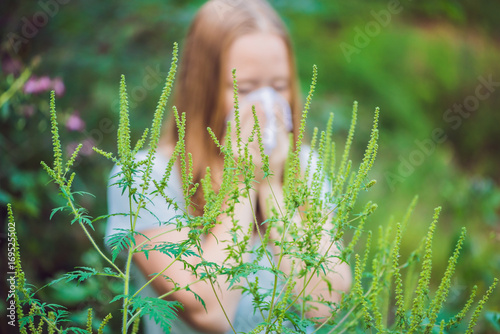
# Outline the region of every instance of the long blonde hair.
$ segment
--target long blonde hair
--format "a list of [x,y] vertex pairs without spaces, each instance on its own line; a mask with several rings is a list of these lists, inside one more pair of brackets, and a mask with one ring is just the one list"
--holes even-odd
[[[192,153],[194,182],[199,182],[204,176],[207,166],[211,167],[214,183],[214,189],[218,189],[223,160],[219,150],[213,142],[205,128],[210,127],[218,138],[223,138],[226,126],[226,109],[224,96],[226,84],[224,71],[229,47],[240,36],[256,32],[264,32],[279,35],[284,41],[288,50],[290,70],[291,107],[294,137],[297,137],[300,119],[298,82],[295,65],[295,60],[289,35],[283,22],[271,6],[264,0],[250,0],[234,1],[212,0],[204,4],[197,13],[191,25],[186,38],[181,56],[178,77],[175,84],[174,103],[180,113],[186,112],[186,151]],[[178,138],[178,131],[171,117],[164,129],[162,140],[174,145]],[[201,209],[204,204],[203,194],[200,188],[193,198],[193,204]],[[201,210],[193,214],[202,214]]]

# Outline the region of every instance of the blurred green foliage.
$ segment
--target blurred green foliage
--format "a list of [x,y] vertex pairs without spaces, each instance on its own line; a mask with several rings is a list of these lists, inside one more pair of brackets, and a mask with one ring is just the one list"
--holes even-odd
[[[470,231],[457,268],[456,294],[450,296],[450,303],[462,304],[473,282],[484,282],[483,291],[500,272],[500,174],[497,169],[500,164],[500,112],[500,83],[499,3],[494,1],[407,1],[361,1],[337,2],[313,0],[294,1],[276,0],[271,2],[287,23],[294,41],[299,71],[305,91],[313,63],[318,65],[320,75],[309,126],[324,124],[330,111],[334,111],[337,139],[345,139],[353,100],[360,100],[360,138],[368,138],[370,116],[374,106],[381,106],[381,131],[379,155],[372,178],[379,180],[371,195],[380,205],[368,228],[375,230],[388,222],[376,217],[400,216],[416,193],[420,198],[408,235],[403,241],[402,252],[413,250],[424,235],[433,207],[443,205],[434,260],[437,276],[443,272],[462,225]],[[1,59],[0,94],[5,100],[0,107],[0,221],[6,221],[5,203],[11,202],[15,208],[26,271],[32,282],[40,286],[56,273],[70,270],[76,265],[95,264],[86,239],[60,214],[49,220],[50,210],[60,205],[56,190],[40,167],[40,162],[51,156],[48,110],[49,92],[29,93],[24,89],[28,75],[62,79],[66,92],[58,98],[57,107],[61,124],[68,124],[60,134],[69,151],[79,141],[112,151],[117,126],[118,86],[120,74],[126,75],[131,94],[131,104],[135,122],[132,129],[137,138],[151,117],[166,74],[173,42],[182,40],[191,19],[203,1],[78,1],[42,0],[38,2],[9,0],[0,3]],[[95,194],[97,198],[81,197],[82,205],[99,214],[106,212],[105,196],[107,176],[111,166],[96,155],[90,152],[78,160],[76,188]],[[46,290],[44,299],[67,305],[67,296],[71,294],[76,310],[84,296],[94,295],[99,303],[95,287],[84,285],[80,287],[69,286],[63,291]],[[496,290],[478,327],[480,334],[499,331],[500,293]],[[453,111],[454,105],[475,102],[461,113]],[[442,129],[441,140],[437,143],[432,132]],[[5,237],[2,233],[2,254],[5,254]],[[107,310],[96,308],[97,314],[102,317]],[[356,52],[346,53],[346,45],[354,48]],[[365,145],[359,140],[358,156]],[[483,80],[492,82],[489,92]],[[96,233],[104,232],[102,223]],[[73,123],[78,118],[85,124]],[[237,5],[235,0],[226,3]]]

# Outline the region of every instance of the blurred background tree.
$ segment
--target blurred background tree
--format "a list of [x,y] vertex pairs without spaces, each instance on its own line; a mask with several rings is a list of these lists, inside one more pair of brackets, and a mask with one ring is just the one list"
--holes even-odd
[[[368,196],[380,205],[368,227],[374,230],[387,223],[390,216],[399,219],[415,194],[420,200],[402,247],[406,255],[417,246],[429,224],[434,206],[443,205],[434,258],[436,276],[441,274],[462,226],[467,226],[469,233],[455,279],[455,291],[449,298],[450,311],[455,311],[475,283],[483,291],[500,272],[500,146],[500,25],[498,18],[500,3],[493,1],[379,0],[365,1],[273,0],[273,4],[288,25],[293,38],[304,93],[308,86],[313,63],[319,66],[319,82],[308,127],[322,127],[330,112],[334,112],[337,143],[342,144],[345,139],[353,100],[361,102],[355,159],[360,157],[367,138],[374,106],[382,107],[379,157],[372,177],[379,181]],[[120,74],[126,74],[131,103],[134,133],[138,136],[149,123],[167,71],[173,42],[182,42],[191,19],[203,1],[155,0],[131,1],[61,0],[19,1],[7,0],[0,3],[1,60],[0,103],[0,221],[6,221],[6,203],[13,203],[26,271],[32,283],[40,287],[58,273],[80,265],[100,265],[77,226],[71,227],[66,216],[60,214],[49,220],[51,209],[58,206],[61,199],[40,166],[40,160],[50,160],[51,153],[48,111],[49,90],[56,89],[62,140],[69,153],[80,142],[84,143],[83,155],[77,160],[75,188],[95,194],[96,198],[82,197],[83,204],[96,216],[106,213],[106,184],[111,165],[90,150],[93,145],[114,151],[117,122],[118,85]],[[109,310],[108,297],[118,289],[111,284],[104,287],[89,282],[81,286],[67,285],[41,291],[48,300],[78,310],[89,299],[101,317]],[[480,333],[500,332],[500,293],[496,290],[476,330]],[[6,254],[5,228],[1,230],[2,254]],[[240,0],[220,0],[223,5],[237,6]],[[97,235],[102,235],[104,227],[103,223],[96,225]]]

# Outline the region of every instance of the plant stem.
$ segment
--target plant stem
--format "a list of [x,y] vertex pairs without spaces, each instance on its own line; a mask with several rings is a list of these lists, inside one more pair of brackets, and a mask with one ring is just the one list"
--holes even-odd
[[126,334],[128,329],[127,324],[129,300],[130,300],[128,296],[129,292],[130,274],[132,255],[133,254],[131,249],[129,249],[128,252],[127,256],[126,269],[126,273],[124,279],[124,293],[123,308],[122,329],[122,334]]
[[[264,245],[264,241],[261,233],[260,230],[256,216],[256,213],[253,205],[252,202],[250,194],[250,192],[247,188],[247,195],[249,200],[249,204],[253,215],[254,225],[255,223],[256,228],[262,247],[266,247],[268,245]],[[272,260],[267,252],[264,252],[272,268],[275,269],[274,264]]]
[[178,289],[174,289],[168,292],[163,294],[158,297],[160,299],[162,299],[177,291],[182,290],[184,290],[194,284],[205,280],[205,278],[200,278],[188,284],[183,287]]
[[27,67],[21,74],[12,84],[7,91],[6,91],[0,95],[0,109],[15,93],[15,92],[19,90],[22,86],[28,79],[31,73],[31,69]]
[[131,298],[133,298],[141,291],[146,287],[153,281],[158,277],[160,276],[174,264],[184,253],[184,252],[180,253],[171,261],[171,263],[154,276],[139,289],[137,290]]
[[140,316],[141,310],[140,312],[140,308],[128,321],[126,325],[127,329],[129,327],[138,316]]
[[[211,286],[213,292],[221,308],[228,323],[235,334],[237,333],[233,326],[231,321],[228,316],[225,309],[222,304],[218,295],[216,291],[210,275],[206,266],[207,265],[203,265],[204,268]],[[201,244],[198,244],[198,250],[200,258],[202,262],[206,261],[203,258],[201,250]]]
[[[120,275],[122,277],[124,276],[123,272],[101,251],[99,247],[95,242],[83,223],[79,219],[79,224],[84,231],[89,240],[98,253],[102,256],[101,257],[105,259]],[[66,198],[71,208],[72,212],[75,217],[79,217],[80,215],[77,211],[71,198],[67,197]],[[65,190],[69,193],[69,189]]]

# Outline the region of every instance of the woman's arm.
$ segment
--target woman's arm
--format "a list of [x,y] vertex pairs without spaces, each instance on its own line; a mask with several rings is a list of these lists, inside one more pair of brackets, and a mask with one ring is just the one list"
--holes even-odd
[[[166,266],[170,266],[163,274],[172,280],[160,277],[151,283],[153,287],[160,296],[173,290],[175,282],[182,286],[196,282],[189,287],[204,300],[206,310],[200,302],[195,299],[193,293],[183,290],[173,292],[168,296],[168,300],[176,300],[183,304],[184,310],[180,314],[188,323],[198,330],[209,333],[222,333],[231,329],[225,315],[233,321],[241,295],[241,290],[229,290],[229,284],[224,276],[218,276],[213,283],[217,297],[211,285],[208,281],[195,282],[199,280],[189,270],[185,270],[182,261],[172,262],[172,258],[159,252],[150,252],[148,260],[143,253],[134,254],[134,261],[146,277],[152,274],[161,272]],[[213,227],[210,234],[203,236],[201,245],[204,260],[220,264],[227,258],[226,250],[227,244],[224,240],[230,240],[230,231],[232,227],[232,218],[227,215],[221,215],[219,219],[220,223]],[[235,219],[239,221],[243,231],[248,231],[249,225],[252,224],[253,214],[250,202],[256,200],[256,191],[251,191],[249,198],[240,198],[240,203],[236,203],[234,211]],[[188,239],[188,229],[184,228],[179,231],[175,230],[155,238],[150,243],[163,242],[178,243]],[[151,239],[170,227],[165,226],[148,230],[142,233]],[[192,256],[186,259],[190,264],[195,265],[201,261],[199,257]],[[139,237],[135,240],[139,243],[145,241],[144,237]],[[218,297],[224,309],[222,309],[217,298]]]

